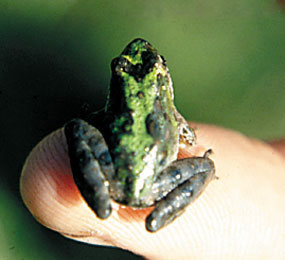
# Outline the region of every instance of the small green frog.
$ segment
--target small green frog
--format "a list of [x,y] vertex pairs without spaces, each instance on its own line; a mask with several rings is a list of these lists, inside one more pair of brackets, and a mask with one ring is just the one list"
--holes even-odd
[[210,150],[205,153],[203,157],[197,157],[177,160],[179,146],[183,143],[194,145],[196,138],[194,131],[176,109],[173,100],[173,87],[166,61],[148,42],[142,39],[135,39],[124,49],[121,55],[113,60],[111,65],[112,75],[106,107],[101,111],[94,113],[83,119],[74,119],[64,126],[73,177],[78,188],[89,206],[99,218],[106,219],[111,213],[111,198],[119,203],[136,208],[155,207],[146,220],[146,229],[151,232],[155,232],[170,222],[184,210],[186,206],[196,199],[215,176],[215,169],[213,161],[209,158]]

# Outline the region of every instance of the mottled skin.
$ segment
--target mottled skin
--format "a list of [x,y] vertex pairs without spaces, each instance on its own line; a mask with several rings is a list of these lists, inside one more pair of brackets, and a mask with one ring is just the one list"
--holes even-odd
[[177,156],[180,143],[185,142],[191,145],[195,142],[196,137],[194,132],[176,109],[173,100],[173,92],[172,83],[165,59],[147,42],[141,39],[135,39],[124,50],[121,55],[112,61],[112,76],[107,104],[104,110],[92,114],[84,120],[78,119],[70,121],[65,127],[71,165],[74,179],[82,195],[98,217],[103,219],[108,217],[111,212],[110,198],[122,204],[138,208],[148,207],[155,204],[155,210],[147,217],[146,228],[150,231],[155,231],[171,221],[191,202],[202,192],[210,180],[214,178],[215,171],[213,162],[208,158],[209,152],[205,153],[204,157],[199,157],[177,160]]

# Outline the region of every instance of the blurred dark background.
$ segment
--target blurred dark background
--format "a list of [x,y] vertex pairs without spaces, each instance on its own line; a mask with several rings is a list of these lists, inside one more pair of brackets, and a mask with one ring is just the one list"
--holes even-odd
[[31,149],[45,136],[78,114],[83,104],[88,103],[92,111],[101,108],[105,102],[110,75],[110,63],[113,57],[117,56],[129,41],[138,37],[144,38],[154,45],[166,58],[174,81],[176,106],[187,119],[219,125],[240,131],[245,134],[266,140],[284,137],[285,129],[285,8],[284,1],[268,1],[252,0],[230,1],[225,0],[209,1],[160,1],[93,1],[59,0],[55,1],[33,0],[0,0],[0,114],[1,118],[0,137],[1,169],[0,194],[0,259],[27,259],[31,260],[60,259],[142,259],[132,254],[118,249],[82,244],[66,239],[38,224],[24,206],[19,193],[19,178],[24,161]]

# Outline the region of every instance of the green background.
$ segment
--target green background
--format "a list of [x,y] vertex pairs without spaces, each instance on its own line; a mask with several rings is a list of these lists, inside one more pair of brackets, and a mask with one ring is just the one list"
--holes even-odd
[[154,45],[167,59],[174,83],[176,106],[187,119],[219,125],[237,130],[249,135],[268,140],[284,136],[285,130],[285,10],[280,1],[249,0],[233,1],[222,0],[188,1],[129,1],[23,0],[6,1],[0,0],[0,111],[1,121],[0,134],[1,170],[0,193],[0,259],[118,259],[122,257],[126,259],[141,259],[136,256],[118,249],[81,244],[64,238],[38,224],[24,206],[19,195],[19,177],[23,163],[30,150],[46,135],[60,127],[71,118],[77,115],[83,103],[88,103],[95,110],[102,107],[105,102],[110,74],[110,61],[119,54],[128,42],[137,37],[144,38]]

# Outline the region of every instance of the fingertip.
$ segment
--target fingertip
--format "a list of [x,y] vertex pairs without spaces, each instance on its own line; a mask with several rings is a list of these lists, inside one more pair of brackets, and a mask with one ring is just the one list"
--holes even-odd
[[22,198],[26,206],[35,218],[43,225],[53,230],[78,237],[91,236],[93,230],[89,228],[90,223],[96,227],[96,222],[100,221],[89,208],[80,193],[74,182],[71,171],[67,149],[66,141],[63,129],[59,129],[42,140],[31,152],[27,158],[21,174],[20,183],[20,190]]
[[[138,233],[147,233],[144,224],[146,215],[149,209],[141,210],[135,210],[128,207],[124,208],[113,202],[112,203],[113,211],[111,215],[111,207],[101,214],[106,218],[105,220],[99,219],[89,207],[81,195],[73,179],[68,156],[66,141],[63,129],[59,129],[42,140],[31,152],[27,158],[21,174],[20,183],[20,190],[22,198],[26,206],[36,220],[48,228],[56,231],[69,238],[80,241],[93,244],[110,245],[126,248],[133,251],[132,248],[138,240],[135,238]],[[145,249],[144,243],[140,243],[139,250]]]

